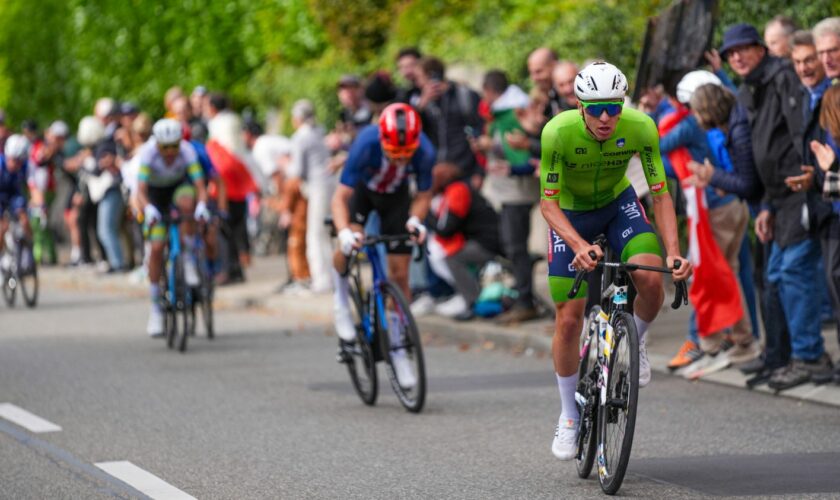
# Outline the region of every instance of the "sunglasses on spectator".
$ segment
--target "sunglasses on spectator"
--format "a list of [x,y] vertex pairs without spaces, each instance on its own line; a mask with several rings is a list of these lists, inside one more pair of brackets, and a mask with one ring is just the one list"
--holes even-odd
[[614,117],[621,113],[623,106],[623,101],[589,102],[580,101],[587,113],[591,116],[598,118],[606,111],[609,117]]
[[180,149],[180,144],[170,144],[166,145],[162,144],[159,144],[158,147],[161,151],[175,151]]

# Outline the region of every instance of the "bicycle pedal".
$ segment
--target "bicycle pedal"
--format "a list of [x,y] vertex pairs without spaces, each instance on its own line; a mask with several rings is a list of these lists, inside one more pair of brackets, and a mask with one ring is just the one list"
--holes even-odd
[[336,355],[336,359],[337,363],[342,364],[347,364],[352,361],[352,357],[344,345],[343,345],[338,348]]

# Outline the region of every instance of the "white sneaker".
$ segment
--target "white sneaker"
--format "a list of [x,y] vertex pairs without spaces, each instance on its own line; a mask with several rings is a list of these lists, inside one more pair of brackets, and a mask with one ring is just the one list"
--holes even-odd
[[463,295],[456,295],[442,303],[435,305],[434,312],[439,315],[450,318],[457,316],[466,312],[467,310],[467,305]]
[[561,460],[571,460],[576,457],[577,449],[577,445],[579,421],[570,419],[560,419],[557,425],[551,449],[554,456]]
[[152,307],[147,325],[147,332],[149,336],[153,338],[164,336],[164,317],[162,311],[156,307]]
[[200,279],[196,263],[194,259],[188,256],[184,259],[184,276],[187,286],[193,287],[197,287],[200,283]]
[[689,380],[695,380],[705,376],[722,370],[728,368],[730,364],[730,360],[725,352],[721,351],[713,355],[707,353],[702,357],[687,367],[682,375]]
[[424,316],[432,312],[435,307],[435,301],[429,294],[422,294],[411,303],[410,308],[413,316],[416,317]]
[[644,387],[650,383],[651,379],[651,369],[647,354],[645,340],[640,339],[639,348],[639,386]]
[[356,329],[350,312],[347,308],[336,305],[334,308],[335,323],[334,323],[337,334],[343,340],[347,342],[352,342],[356,340]]
[[416,377],[410,363],[403,348],[395,351],[392,356],[392,361],[397,380],[400,386],[404,389],[412,389],[416,384]]

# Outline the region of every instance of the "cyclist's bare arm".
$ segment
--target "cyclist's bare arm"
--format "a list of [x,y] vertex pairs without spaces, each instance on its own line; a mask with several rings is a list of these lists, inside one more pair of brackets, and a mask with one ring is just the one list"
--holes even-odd
[[141,211],[145,210],[145,207],[149,204],[148,191],[148,184],[143,181],[139,181],[137,187],[137,198],[139,206]]
[[431,204],[432,196],[431,190],[416,193],[413,200],[410,211],[410,216],[416,216],[421,221],[425,220]]
[[331,205],[332,216],[336,231],[340,231],[350,226],[349,202],[354,189],[343,184],[339,184],[332,198]]
[[689,261],[681,257],[678,238],[677,227],[677,223],[672,198],[666,194],[653,197],[654,212],[659,233],[663,240],[666,253],[666,261],[667,267],[673,269],[675,260],[682,261],[679,269],[673,270],[673,277],[676,281],[680,281],[688,279],[692,273],[691,265]]

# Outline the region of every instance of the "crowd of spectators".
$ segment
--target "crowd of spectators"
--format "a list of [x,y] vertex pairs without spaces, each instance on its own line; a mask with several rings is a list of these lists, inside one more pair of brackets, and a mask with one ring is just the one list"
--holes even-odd
[[[184,136],[216,174],[209,179],[209,192],[222,222],[212,250],[219,284],[244,281],[253,253],[284,254],[289,278],[277,291],[290,295],[330,293],[331,246],[329,229],[323,222],[350,146],[360,128],[377,121],[380,111],[391,102],[407,102],[419,112],[424,132],[438,152],[433,177],[434,201],[427,226],[433,230],[427,259],[411,269],[415,315],[435,313],[462,320],[490,314],[503,324],[515,324],[539,317],[533,282],[535,257],[529,251],[534,207],[539,198],[540,132],[555,115],[578,107],[573,85],[578,65],[541,46],[527,56],[530,92],[512,83],[505,71],[489,69],[476,87],[447,77],[445,62],[411,47],[399,51],[394,64],[400,86],[386,69],[367,76],[343,75],[336,83],[338,110],[316,110],[311,100],[299,100],[287,109],[294,131],[290,137],[270,133],[250,115],[237,115],[226,96],[198,86],[188,95],[175,86],[164,94],[165,116],[181,121]],[[745,313],[740,321],[719,332],[699,332],[692,315],[685,343],[669,366],[689,372],[737,363],[756,382],[783,389],[808,381],[825,382],[836,376],[821,333],[822,323],[836,320],[840,304],[840,190],[837,155],[840,132],[840,89],[834,86],[840,76],[840,18],[826,18],[809,31],[799,29],[789,18],[777,17],[767,23],[763,38],[753,25],[739,24],[726,29],[721,47],[706,54],[710,68],[667,75],[661,86],[644,90],[638,106],[657,121],[679,112],[679,123],[660,139],[668,176],[677,177],[668,164],[670,152],[685,148],[690,155],[688,183],[704,189],[715,241],[738,281]],[[154,119],[133,104],[102,97],[72,135],[68,124],[56,120],[42,132],[33,120],[19,126],[32,145],[30,159],[42,198],[32,201],[35,256],[42,264],[57,264],[56,233],[70,242],[69,266],[95,266],[105,273],[129,272],[143,267],[144,248],[136,197],[137,151],[149,138]],[[493,261],[512,275],[513,285],[500,294],[484,294]],[[335,125],[330,131],[319,125],[316,116],[335,112]],[[0,144],[12,132],[0,113]],[[674,181],[678,210],[685,205]],[[379,222],[372,217],[367,228],[376,232]],[[646,197],[646,189],[634,182],[640,197]]]

